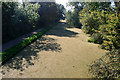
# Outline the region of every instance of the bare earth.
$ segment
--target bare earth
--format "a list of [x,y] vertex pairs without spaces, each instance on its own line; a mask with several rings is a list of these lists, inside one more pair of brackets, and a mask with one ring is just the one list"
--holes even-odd
[[49,31],[43,36],[36,41],[30,45],[28,46],[14,57],[15,58],[10,59],[3,67],[3,77],[8,78],[90,78],[91,76],[92,75],[88,74],[88,65],[92,63],[91,62],[101,57],[105,54],[106,51],[99,48],[98,45],[99,44],[95,44],[87,42],[87,41],[89,37],[84,33],[83,33],[81,29],[76,28],[72,28],[68,27],[68,25],[60,23],[58,25]]

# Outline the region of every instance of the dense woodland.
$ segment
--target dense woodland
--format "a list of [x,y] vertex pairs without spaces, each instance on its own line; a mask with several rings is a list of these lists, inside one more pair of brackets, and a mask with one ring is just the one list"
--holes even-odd
[[16,2],[3,2],[2,5],[2,38],[3,43],[7,42],[11,40],[24,34],[26,34],[37,29],[43,28],[48,26],[46,25],[48,25],[58,22],[59,20],[64,18],[63,15],[64,11],[64,7],[63,5],[57,4],[54,2],[26,2],[22,3]]
[[98,60],[97,60],[91,65],[90,66],[90,72],[93,73],[94,77],[105,78],[112,78],[110,77],[116,78],[120,78],[120,2],[115,2],[115,5],[111,5],[111,2],[90,2],[86,3],[72,2],[68,4],[68,6],[72,6],[73,8],[72,12],[71,10],[70,10],[66,12],[66,16],[68,24],[72,25],[73,26],[81,28],[85,33],[90,35],[90,39],[87,41],[100,44],[100,47],[104,49],[109,50],[109,52],[104,56]]

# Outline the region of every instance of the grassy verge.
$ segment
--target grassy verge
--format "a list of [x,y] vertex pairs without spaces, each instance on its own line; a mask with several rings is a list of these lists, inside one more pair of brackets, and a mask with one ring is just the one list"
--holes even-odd
[[37,33],[32,35],[32,36],[29,37],[24,40],[23,40],[19,43],[16,45],[15,45],[12,47],[6,50],[1,53],[0,54],[0,62],[3,64],[9,59],[12,57],[24,48],[33,42],[44,34],[49,30],[56,25],[58,25],[56,24],[58,23],[54,24],[46,28],[45,28],[39,32],[37,32]]

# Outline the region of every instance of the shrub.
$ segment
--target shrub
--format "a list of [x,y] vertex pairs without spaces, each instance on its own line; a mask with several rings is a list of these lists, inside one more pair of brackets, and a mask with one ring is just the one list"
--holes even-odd
[[93,33],[89,40],[87,41],[89,42],[98,43],[99,44],[103,43],[103,38],[101,34],[97,33]]
[[90,34],[92,38],[91,38],[87,41],[91,42],[98,43],[102,44],[101,47],[102,48],[109,50],[112,50],[112,48],[116,49],[120,48],[120,33],[119,18],[115,15],[117,14],[110,12],[112,13],[108,13],[108,11],[101,11],[95,10],[97,11],[91,11],[87,13],[83,14],[85,13],[82,13],[79,15],[83,17],[79,17],[82,19],[81,22],[83,25],[83,26],[82,30],[86,33]]
[[88,39],[88,43],[89,42],[95,43],[96,42],[93,37],[90,37],[90,39]]
[[[107,23],[103,25],[100,25],[98,32],[99,33],[102,35],[103,35],[103,39],[102,48],[109,50],[116,49],[120,48],[120,34],[119,36],[120,32],[119,33],[120,29],[119,31],[120,26],[117,24],[119,24],[118,17],[114,14],[109,14],[107,18],[107,22],[106,20]],[[110,16],[111,15],[113,16]]]
[[99,59],[93,62],[93,63],[90,67],[89,71],[93,74],[94,77],[99,78],[120,78],[120,17],[117,15],[120,15],[119,10],[117,10],[118,6],[116,4],[120,4],[119,3],[115,3],[115,7],[115,9],[110,7],[110,3],[88,3],[84,9],[80,12],[80,20],[83,25],[83,28],[82,28],[85,33],[89,33],[91,36],[88,42],[101,43],[101,47],[110,51],[111,52],[106,53],[106,55]]
[[84,21],[80,22],[83,24],[83,28],[82,28],[84,32],[91,35],[97,31],[95,30],[98,30],[100,24],[99,20],[100,21],[98,14],[98,12],[91,12],[93,13],[84,14],[84,17],[81,19]]
[[93,75],[93,77],[100,78],[120,78],[120,50],[113,50],[109,52],[101,58],[93,62],[91,66],[90,64],[90,69],[89,70]]
[[[33,31],[37,29],[39,29],[51,24],[58,22],[63,16],[63,15],[64,6],[61,5],[60,7],[60,5],[55,3],[56,2],[43,2],[45,3],[41,2],[23,2],[22,4],[17,2],[2,2],[2,40],[3,38],[2,42],[5,43],[11,40],[28,33]],[[61,6],[63,7],[63,9],[60,9]],[[60,17],[58,16],[61,15]]]

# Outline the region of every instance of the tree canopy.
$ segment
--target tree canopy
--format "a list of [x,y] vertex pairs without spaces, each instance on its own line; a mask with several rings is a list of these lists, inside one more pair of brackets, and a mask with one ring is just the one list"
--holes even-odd
[[[84,3],[78,2],[71,2],[70,1],[69,6],[74,6],[73,11],[67,11],[66,13],[66,17],[68,24],[75,26],[73,27],[78,27],[78,26],[86,33],[90,35],[90,39],[87,41],[100,44],[100,47],[104,49],[109,50],[109,51],[106,55],[92,63],[90,66],[90,71],[93,75],[93,77],[100,78],[120,78],[120,66],[119,68],[120,62],[120,42],[120,2],[114,2],[115,4],[115,6],[111,5],[112,2],[86,2],[88,3],[82,2]],[[79,22],[79,24],[81,23],[83,25],[78,25]]]
[[27,33],[37,29],[40,28],[47,26],[45,25],[53,24],[55,22],[60,21],[58,20],[65,18],[63,17],[64,11],[65,9],[63,5],[56,4],[55,2],[25,2],[21,3],[17,2],[2,2],[2,21],[3,29],[2,27],[3,35],[3,42],[9,41],[10,40],[19,36]]

